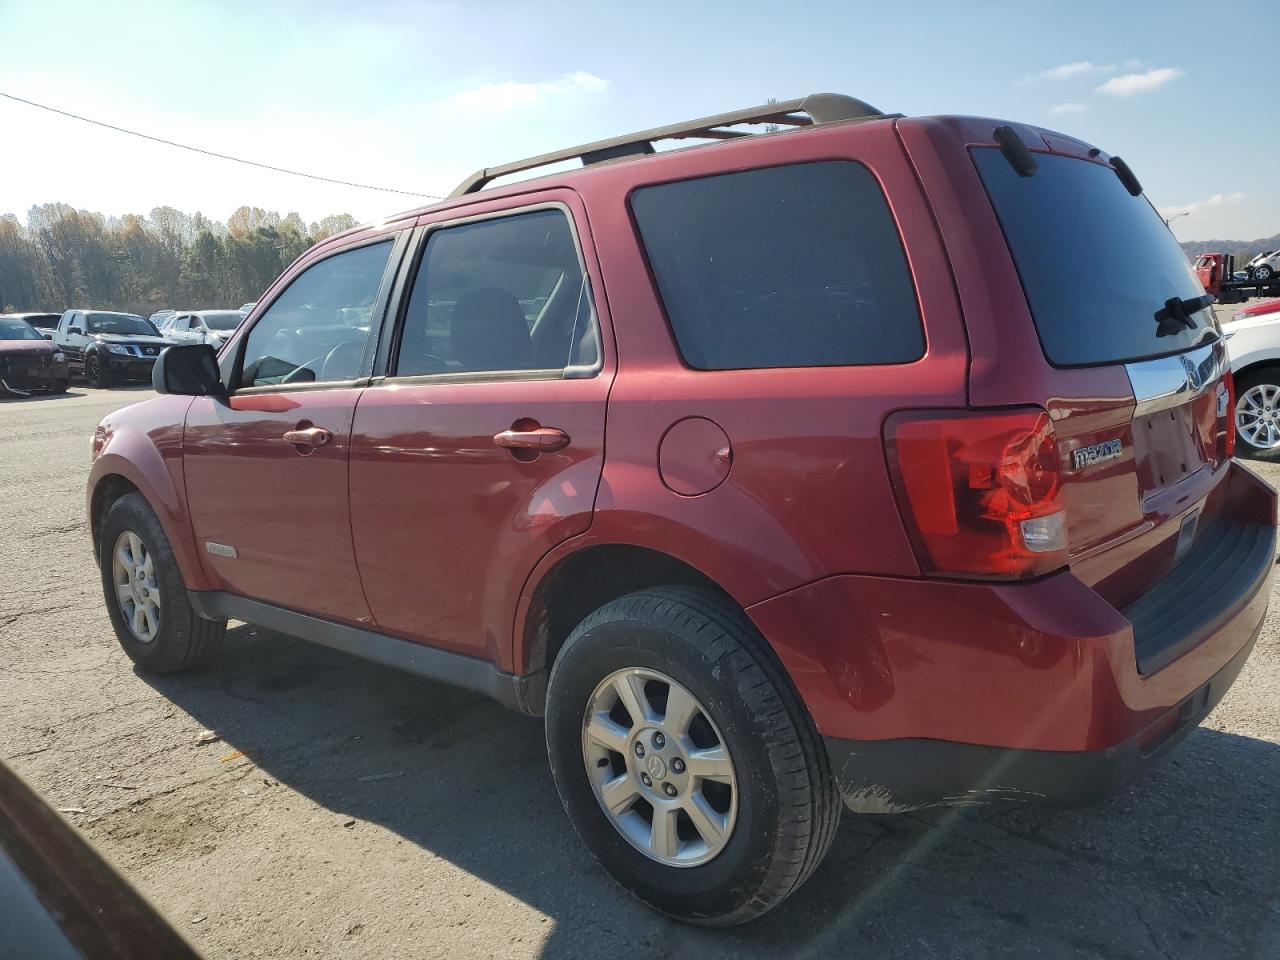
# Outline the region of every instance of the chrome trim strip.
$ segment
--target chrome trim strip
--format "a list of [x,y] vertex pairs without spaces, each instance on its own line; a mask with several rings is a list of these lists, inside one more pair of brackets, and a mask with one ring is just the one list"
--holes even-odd
[[1209,390],[1222,377],[1226,366],[1224,352],[1216,349],[1216,344],[1210,344],[1181,354],[1124,365],[1137,403],[1134,413],[1135,417],[1143,416],[1187,403]]

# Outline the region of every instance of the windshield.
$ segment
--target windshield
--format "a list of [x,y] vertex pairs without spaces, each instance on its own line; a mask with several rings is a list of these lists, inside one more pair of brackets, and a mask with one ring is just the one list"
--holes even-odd
[[199,314],[209,329],[219,331],[232,331],[244,320],[244,315],[237,311],[212,311]]
[[1156,315],[1173,297],[1185,302],[1206,296],[1204,289],[1175,238],[1145,196],[1131,196],[1112,167],[1071,157],[1036,154],[1039,170],[1030,177],[1020,176],[997,148],[975,148],[972,155],[1008,242],[1047,359],[1058,367],[1120,363],[1177,353],[1219,338],[1217,327],[1209,307],[1191,311],[1186,324],[1160,322]]
[[151,323],[140,316],[114,313],[88,313],[87,318],[87,332],[130,335],[159,336],[158,331]]
[[0,340],[10,341],[21,340],[30,340],[43,341],[43,337],[24,320],[13,318],[0,317]]

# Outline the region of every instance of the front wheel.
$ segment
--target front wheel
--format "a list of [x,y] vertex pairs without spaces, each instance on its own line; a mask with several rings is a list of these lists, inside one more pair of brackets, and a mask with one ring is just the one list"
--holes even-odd
[[710,926],[742,923],[768,911],[800,886],[826,854],[839,821],[840,806],[825,749],[808,715],[762,639],[741,611],[712,593],[682,586],[642,590],[601,607],[574,629],[554,663],[548,689],[546,735],[553,774],[565,809],[591,854],[620,885],[647,904],[678,919]]
[[84,368],[86,379],[93,388],[107,388],[110,384],[110,379],[105,365],[97,354],[90,354],[85,357]]
[[130,493],[115,501],[106,513],[100,536],[100,568],[104,597],[115,634],[126,654],[142,669],[155,674],[172,674],[196,668],[211,660],[221,647],[227,622],[204,619],[193,611],[172,548],[157,517],[140,493]]
[[1241,375],[1235,382],[1236,400],[1234,412],[1238,443],[1242,452],[1269,459],[1280,457],[1280,368],[1266,368]]

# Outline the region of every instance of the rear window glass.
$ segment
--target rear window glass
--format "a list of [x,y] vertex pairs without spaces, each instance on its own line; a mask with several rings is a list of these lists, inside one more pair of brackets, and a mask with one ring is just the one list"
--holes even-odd
[[642,188],[632,194],[631,205],[680,353],[690,367],[709,370],[754,368],[894,364],[918,360],[924,353],[925,341],[914,289],[899,236],[880,187],[868,170],[853,161],[802,164],[721,175]]
[[1036,154],[1039,170],[1031,177],[1020,177],[997,148],[976,148],[971,153],[995,209],[1021,279],[1046,358],[1059,367],[1127,362],[1180,352],[1215,339],[1219,336],[1210,308],[1193,313],[1194,328],[1162,329],[1155,316],[1170,298],[1193,299],[1206,294],[1183,251],[1145,196],[1132,197],[1111,167],[1071,157]]

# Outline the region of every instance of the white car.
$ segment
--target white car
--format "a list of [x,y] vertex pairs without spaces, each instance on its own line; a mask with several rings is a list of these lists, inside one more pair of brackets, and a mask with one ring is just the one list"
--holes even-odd
[[1256,302],[1237,311],[1222,326],[1233,374],[1236,400],[1235,413],[1238,446],[1242,452],[1257,454],[1280,454],[1280,298]]
[[1280,271],[1280,249],[1270,251],[1266,251],[1255,257],[1247,263],[1245,269],[1248,276],[1254,280],[1264,282],[1273,279]]
[[237,310],[202,310],[198,311],[179,312],[165,323],[164,334],[172,340],[185,343],[207,343],[219,349],[245,319],[245,315]]

